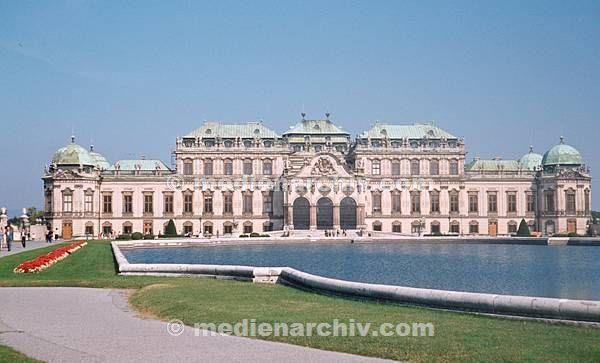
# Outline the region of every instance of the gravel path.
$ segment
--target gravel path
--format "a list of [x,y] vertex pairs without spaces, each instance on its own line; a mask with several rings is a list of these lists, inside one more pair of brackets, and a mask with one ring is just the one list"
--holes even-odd
[[207,361],[222,362],[268,362],[272,361],[299,362],[359,362],[376,360],[357,356],[253,339],[216,335],[196,337],[192,328],[186,327],[182,335],[175,337],[167,334],[167,322],[140,318],[129,308],[126,297],[127,292],[122,290],[73,288],[0,288],[0,343],[7,345],[31,357],[50,362],[156,362],[160,361],[189,362]]

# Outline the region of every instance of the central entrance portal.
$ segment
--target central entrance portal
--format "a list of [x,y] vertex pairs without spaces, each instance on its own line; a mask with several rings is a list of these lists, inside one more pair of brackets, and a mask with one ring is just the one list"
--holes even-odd
[[356,203],[354,199],[350,197],[345,197],[340,203],[340,229],[357,229]]
[[333,202],[328,198],[320,198],[317,203],[317,229],[333,229]]
[[308,230],[310,226],[310,205],[307,199],[303,197],[300,197],[295,200],[293,204],[293,223],[294,229],[299,230]]

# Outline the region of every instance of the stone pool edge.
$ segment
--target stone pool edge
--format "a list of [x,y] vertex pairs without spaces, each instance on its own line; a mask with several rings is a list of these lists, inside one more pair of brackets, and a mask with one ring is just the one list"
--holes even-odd
[[261,283],[279,283],[308,290],[352,297],[391,301],[422,306],[480,313],[516,316],[571,321],[600,323],[600,301],[563,299],[466,292],[418,288],[390,285],[365,283],[341,280],[314,275],[288,267],[262,267],[227,265],[183,264],[130,264],[121,251],[119,245],[128,243],[112,241],[111,245],[116,260],[119,266],[119,275],[185,276],[192,275],[219,278],[236,279]]

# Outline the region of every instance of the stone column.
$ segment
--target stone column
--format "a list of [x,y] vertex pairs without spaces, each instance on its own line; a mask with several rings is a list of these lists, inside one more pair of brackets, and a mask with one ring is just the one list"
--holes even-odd
[[340,206],[338,205],[334,205],[333,208],[333,229],[336,230],[340,228]]
[[289,228],[290,229],[294,230],[293,221],[293,207],[292,205],[288,205],[287,208],[287,212],[286,221],[283,223],[286,224]]
[[310,229],[312,230],[316,230],[317,228],[317,207],[313,205],[311,206],[310,207]]
[[362,205],[357,205],[356,211],[357,215],[357,228],[365,228],[365,220],[364,209],[364,205],[360,204]]

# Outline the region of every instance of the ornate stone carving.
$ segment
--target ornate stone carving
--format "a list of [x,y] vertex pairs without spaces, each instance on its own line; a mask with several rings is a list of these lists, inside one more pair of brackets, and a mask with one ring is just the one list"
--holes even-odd
[[311,175],[331,175],[336,174],[336,171],[333,164],[328,158],[324,157],[320,157],[315,164],[311,172]]

